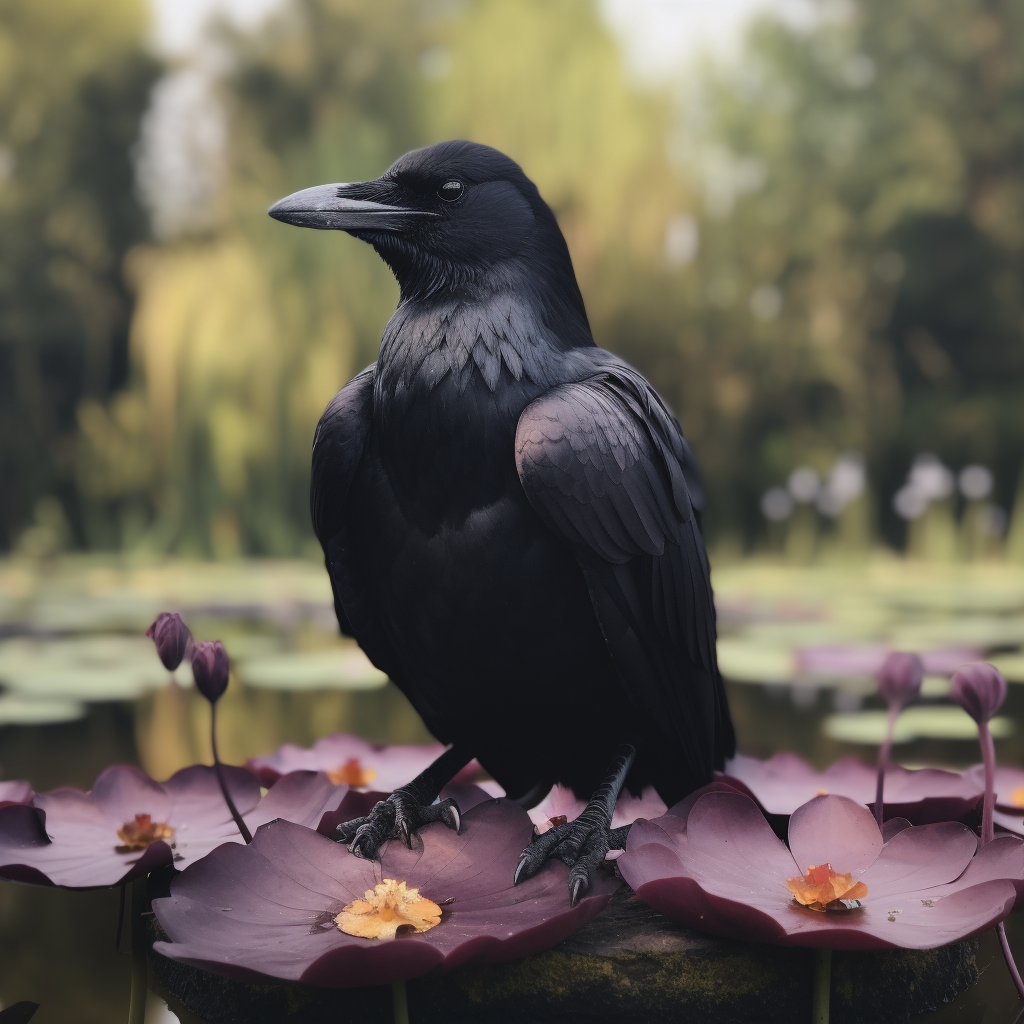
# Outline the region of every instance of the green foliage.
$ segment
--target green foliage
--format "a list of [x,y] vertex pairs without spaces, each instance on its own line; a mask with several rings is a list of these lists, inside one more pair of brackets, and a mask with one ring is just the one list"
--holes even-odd
[[130,304],[119,271],[124,253],[146,234],[145,218],[135,199],[130,149],[158,67],[141,49],[147,11],[142,0],[46,0],[0,0],[0,479],[0,547],[27,524],[41,496],[51,495],[51,503],[35,509],[37,524],[43,528],[55,493],[64,498],[64,510],[77,522],[81,506],[73,482],[76,403],[84,396],[101,401],[125,381]]
[[[888,505],[916,451],[935,450],[954,467],[978,460],[995,470],[1000,505],[1010,508],[1024,455],[1024,405],[1014,392],[1024,365],[1024,187],[1017,172],[1024,147],[1024,11],[1009,0],[950,0],[938,18],[930,0],[828,6],[810,29],[766,19],[755,24],[739,67],[699,69],[675,91],[632,83],[593,0],[381,0],[291,0],[256,34],[218,33],[229,144],[213,229],[133,251],[124,266],[134,294],[128,374],[123,256],[142,235],[126,158],[153,69],[136,48],[141,23],[134,7],[61,0],[45,20],[36,5],[0,0],[7,50],[19,39],[17,62],[0,63],[0,106],[18,171],[0,187],[0,381],[18,381],[20,404],[5,403],[4,473],[23,483],[2,500],[7,531],[26,521],[35,494],[61,497],[39,508],[25,544],[38,549],[68,530],[60,509],[69,510],[78,539],[97,546],[228,556],[245,552],[282,555],[313,550],[306,506],[310,438],[325,402],[373,356],[398,290],[371,249],[339,233],[294,230],[265,217],[271,201],[310,184],[374,177],[405,150],[445,138],[468,137],[497,146],[519,160],[558,213],[599,343],[635,362],[675,407],[705,469],[711,502],[706,524],[712,545],[748,546],[764,540],[759,495],[802,463],[824,472],[844,449],[866,453],[872,493],[838,517],[831,541],[819,543],[816,524],[791,522],[784,543],[798,561],[844,545],[864,548],[877,526],[896,547],[909,543]],[[993,543],[958,540],[951,505],[911,531],[909,550],[993,554]],[[1024,503],[1017,501],[1010,549],[1024,536]],[[57,68],[38,55],[63,47],[72,55]]]

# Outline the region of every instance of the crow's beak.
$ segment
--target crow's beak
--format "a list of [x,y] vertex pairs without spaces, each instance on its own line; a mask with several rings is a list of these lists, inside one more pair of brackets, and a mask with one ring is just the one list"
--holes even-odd
[[308,188],[281,199],[268,210],[269,215],[275,219],[294,225],[320,229],[386,231],[401,231],[411,227],[415,222],[437,215],[428,211],[414,210],[363,199],[353,198],[345,194],[350,190],[362,189],[366,186],[337,183]]

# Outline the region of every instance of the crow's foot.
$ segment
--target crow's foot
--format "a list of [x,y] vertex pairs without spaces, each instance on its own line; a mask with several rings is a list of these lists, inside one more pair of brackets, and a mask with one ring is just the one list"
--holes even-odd
[[415,798],[399,789],[392,793],[386,800],[378,802],[366,816],[338,825],[332,838],[347,845],[353,854],[368,859],[377,859],[382,844],[390,839],[400,839],[411,848],[420,828],[432,822],[440,821],[458,833],[461,825],[461,816],[457,803],[451,798],[436,803],[426,804],[417,802]]
[[603,863],[609,850],[624,848],[628,826],[610,829],[610,816],[604,821],[604,815],[588,814],[589,808],[573,821],[555,826],[538,836],[522,853],[513,880],[515,885],[537,873],[549,857],[556,857],[569,867],[568,885],[571,905],[575,906],[590,886],[592,873]]
[[635,757],[635,748],[630,744],[624,744],[615,757],[608,776],[591,798],[583,812],[574,820],[551,828],[536,838],[522,853],[512,882],[516,885],[537,873],[549,857],[557,857],[570,868],[568,883],[571,905],[575,906],[589,887],[592,872],[602,864],[609,850],[624,848],[628,825],[612,830],[611,822],[616,802]]

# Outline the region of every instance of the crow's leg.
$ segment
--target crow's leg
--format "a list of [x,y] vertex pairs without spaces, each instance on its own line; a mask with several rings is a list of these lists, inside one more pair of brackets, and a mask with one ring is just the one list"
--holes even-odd
[[391,838],[401,838],[411,849],[413,836],[417,835],[419,829],[430,822],[439,821],[458,832],[460,828],[461,818],[459,808],[453,798],[435,803],[440,791],[472,758],[472,753],[453,745],[410,783],[397,789],[384,800],[375,805],[369,815],[338,825],[332,837],[336,842],[346,843],[354,855],[375,860],[382,844]]
[[549,857],[556,856],[570,867],[568,882],[571,903],[574,907],[589,886],[591,873],[603,862],[609,849],[624,847],[628,826],[612,830],[611,822],[616,803],[635,757],[635,747],[625,743],[617,753],[608,776],[593,795],[583,812],[574,820],[552,828],[538,837],[523,851],[514,876],[514,885],[534,875]]

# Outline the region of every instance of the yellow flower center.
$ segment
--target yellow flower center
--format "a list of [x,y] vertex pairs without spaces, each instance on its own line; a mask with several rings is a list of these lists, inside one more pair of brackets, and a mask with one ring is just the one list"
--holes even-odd
[[342,909],[334,920],[340,930],[348,935],[386,940],[395,938],[399,931],[424,932],[440,924],[441,907],[422,896],[416,888],[407,888],[406,883],[390,879],[385,879],[371,890],[366,890],[364,898],[355,900]]
[[345,783],[353,787],[365,787],[376,778],[378,773],[370,768],[363,768],[358,758],[351,758],[338,767],[326,773],[333,784],[338,785]]
[[126,853],[144,850],[156,841],[170,839],[174,834],[174,828],[162,822],[153,822],[149,814],[136,814],[134,820],[126,822],[117,832],[117,836],[121,839],[123,844],[115,847],[115,851],[119,853]]
[[1012,790],[1010,794],[1010,801],[1015,807],[1024,809],[1024,787],[1017,787]]
[[832,868],[830,863],[816,866],[809,866],[805,875],[787,879],[787,887],[801,905],[815,911],[824,912],[829,909],[846,909],[841,906],[830,906],[841,900],[858,900],[867,895],[868,890],[863,882],[853,882],[851,873],[838,874]]

